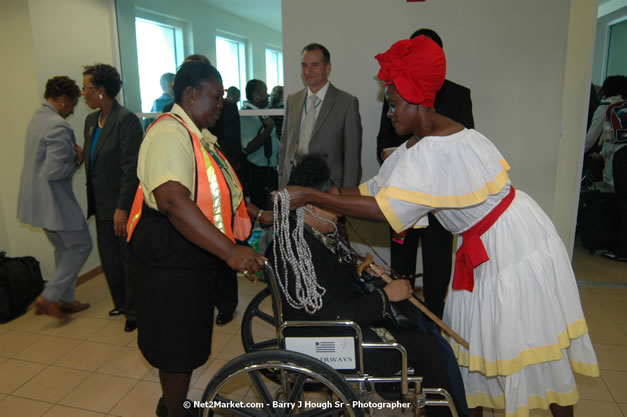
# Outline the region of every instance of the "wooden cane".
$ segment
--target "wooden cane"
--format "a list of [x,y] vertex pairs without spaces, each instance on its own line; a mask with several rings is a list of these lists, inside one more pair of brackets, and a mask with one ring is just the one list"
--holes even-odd
[[[469,350],[469,343],[448,326],[438,317],[433,313],[423,304],[418,301],[414,296],[410,296],[409,301],[413,304],[428,317],[432,320],[458,343],[468,350]],[[387,284],[394,280],[387,275],[382,268],[373,263],[373,259],[371,254],[367,252],[365,259],[357,268],[357,272],[360,277],[365,269],[368,268],[374,275],[382,278]]]

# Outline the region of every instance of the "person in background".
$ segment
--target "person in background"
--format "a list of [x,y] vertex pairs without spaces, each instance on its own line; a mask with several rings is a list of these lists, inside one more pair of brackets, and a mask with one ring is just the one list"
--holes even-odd
[[350,94],[336,88],[328,79],[331,69],[331,62],[329,50],[322,45],[315,43],[305,46],[301,52],[301,72],[306,88],[288,96],[286,101],[284,122],[279,157],[279,183],[282,187],[287,183],[292,166],[306,154],[317,153],[324,155],[331,170],[332,181],[338,186],[347,187],[357,186],[361,178],[362,127],[358,99]]
[[[390,235],[391,267],[398,275],[409,278],[413,287],[415,280],[411,277],[416,273],[417,250],[421,242],[423,273],[423,284],[425,304],[436,315],[441,318],[444,310],[444,302],[451,274],[452,264],[453,236],[437,220],[434,215],[429,213],[429,227],[417,229],[409,229],[402,233],[397,233],[390,227]],[[474,120],[472,110],[471,91],[465,87],[445,79],[444,83],[436,95],[434,107],[437,112],[463,125],[469,129],[474,128]],[[382,164],[384,158],[384,148],[397,147],[410,139],[412,135],[397,135],[387,114],[389,107],[387,100],[384,100],[381,116],[380,127],[377,137],[377,157]],[[412,34],[411,39],[424,34],[442,47],[442,41],[438,34],[430,29],[419,29]]]
[[112,296],[114,308],[109,312],[109,316],[126,315],[125,331],[130,332],[136,329],[135,309],[132,290],[127,276],[127,262],[126,225],[134,194],[137,187],[137,157],[143,134],[139,119],[116,100],[122,84],[119,73],[116,68],[106,64],[84,66],[83,79],[83,99],[90,108],[98,110],[87,116],[84,129],[84,149],[87,183],[88,217],[95,214],[98,248],[103,270]]
[[162,95],[158,98],[154,100],[151,110],[151,112],[163,112],[165,105],[172,103],[174,99],[173,85],[175,74],[167,72],[163,74],[160,78],[160,85],[162,89]]
[[76,143],[74,131],[65,119],[72,114],[80,96],[80,90],[75,81],[65,76],[56,76],[47,81],[44,95],[45,101],[32,118],[27,128],[24,157],[24,164],[21,175],[17,214],[20,221],[31,226],[43,228],[46,236],[55,249],[55,273],[53,278],[46,282],[44,290],[36,299],[34,303],[37,314],[46,314],[59,319],[65,318],[65,312],[80,312],[90,307],[89,303],[82,303],[75,299],[75,289],[79,270],[92,249],[92,244],[85,218],[72,188],[72,177],[83,161],[82,149]]
[[355,188],[341,190],[341,196],[300,187],[288,187],[292,209],[309,204],[339,213],[364,219],[386,221],[398,232],[423,225],[431,211],[448,231],[463,235],[457,252],[454,277],[446,299],[443,321],[469,343],[469,350],[453,340],[449,340],[459,364],[472,417],[482,416],[482,407],[505,409],[505,414],[526,417],[532,408],[549,409],[555,417],[572,417],[578,394],[574,373],[599,377],[599,368],[582,309],[576,282],[568,254],[552,222],[530,196],[512,186],[507,172],[510,167],[498,149],[483,135],[435,112],[434,105],[436,94],[444,82],[446,63],[444,53],[436,42],[423,35],[410,40],[397,41],[387,52],[375,56],[381,66],[378,76],[385,84],[389,110],[387,114],[398,134],[413,134],[412,138],[398,148],[385,160],[376,176]]
[[176,75],[174,86],[175,102],[172,112],[162,115],[147,132],[139,153],[138,174],[141,186],[137,191],[128,227],[130,246],[130,272],[136,289],[138,312],[138,346],[149,363],[158,369],[163,395],[158,405],[157,414],[170,417],[180,417],[186,414],[183,403],[187,395],[192,371],[205,363],[211,353],[214,301],[221,296],[215,289],[220,263],[243,273],[252,280],[256,279],[253,274],[263,267],[265,258],[246,246],[235,244],[235,240],[245,240],[251,232],[250,214],[261,217],[261,212],[249,213],[235,172],[216,146],[217,139],[208,129],[216,124],[222,110],[223,94],[222,80],[218,71],[208,63],[191,61],[182,65]]
[[240,96],[240,91],[237,87],[233,86],[231,86],[226,90],[226,94],[225,101],[231,102],[232,103],[236,105],[240,102],[241,94]]
[[[284,102],[283,98],[284,86],[274,86],[270,94],[270,108],[275,109],[284,109]],[[284,117],[282,114],[281,116],[271,116],[274,122],[277,135],[280,142],[281,136]]]
[[[255,116],[240,116],[241,128],[241,146],[247,156],[248,164],[248,172],[244,174],[245,178],[245,193],[256,206],[265,210],[270,209],[270,193],[278,188],[277,159],[280,145],[273,119],[269,117]],[[246,88],[247,101],[244,102],[243,109],[251,109],[255,110],[264,109],[268,106],[268,96],[266,84],[262,81],[255,79],[248,81]]]

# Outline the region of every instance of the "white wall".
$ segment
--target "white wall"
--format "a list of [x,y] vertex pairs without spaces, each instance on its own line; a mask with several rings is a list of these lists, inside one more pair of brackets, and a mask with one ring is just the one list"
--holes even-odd
[[[416,28],[427,27],[436,30],[442,37],[447,58],[447,78],[471,88],[476,126],[497,145],[512,167],[510,174],[515,185],[533,196],[549,215],[555,219],[554,204],[560,147],[560,125],[565,72],[570,0],[530,0],[523,2],[511,0],[440,1],[415,2],[364,0],[320,1],[291,0],[283,2],[283,40],[287,95],[303,87],[299,73],[299,54],[302,47],[313,40],[329,47],[333,69],[330,79],[338,87],[359,97],[364,132],[363,161],[365,179],[375,174],[378,168],[375,157],[376,141],[381,105],[380,83],[376,79],[378,68],[374,55],[387,49],[393,42],[409,36]],[[574,206],[576,197],[572,192],[562,197]],[[387,241],[387,232],[382,229],[374,233]],[[570,232],[561,235],[568,244]]]

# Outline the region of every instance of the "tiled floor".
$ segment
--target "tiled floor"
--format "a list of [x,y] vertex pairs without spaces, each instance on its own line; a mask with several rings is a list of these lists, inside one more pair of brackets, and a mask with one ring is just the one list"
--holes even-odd
[[[78,287],[77,298],[92,303],[91,309],[74,316],[72,320],[61,325],[55,319],[36,315],[31,311],[14,321],[0,326],[0,417],[77,417],[122,416],[127,417],[154,416],[155,405],[161,394],[157,373],[143,359],[136,345],[136,333],[124,333],[122,318],[109,318],[107,312],[112,308],[104,277],[99,276]],[[605,260],[577,248],[574,259],[574,265],[580,285],[580,292],[590,331],[602,371],[601,378],[577,377],[581,399],[574,410],[577,417],[627,417],[627,265]],[[209,361],[194,372],[189,398],[199,400],[205,387],[212,375],[230,359],[243,353],[240,337],[240,320],[244,310],[252,298],[263,286],[240,279],[240,299],[237,318],[227,326],[214,328],[213,353]],[[485,416],[502,416],[500,412],[486,410]],[[533,417],[550,416],[545,412],[533,412]],[[249,387],[238,387],[244,399]]]

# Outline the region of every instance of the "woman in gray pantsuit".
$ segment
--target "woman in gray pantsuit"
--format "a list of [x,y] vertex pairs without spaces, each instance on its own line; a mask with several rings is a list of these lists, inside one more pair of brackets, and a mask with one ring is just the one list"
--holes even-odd
[[74,295],[78,272],[91,250],[92,245],[85,218],[72,189],[72,177],[76,169],[83,161],[82,150],[76,143],[74,132],[65,119],[71,115],[80,95],[80,90],[74,81],[64,75],[48,80],[44,96],[46,101],[37,111],[29,124],[26,135],[24,162],[21,178],[17,217],[23,222],[35,227],[42,227],[55,249],[56,273],[34,302],[37,314],[46,314],[61,319],[65,318],[65,312],[77,312],[87,309],[90,305],[75,300]]

